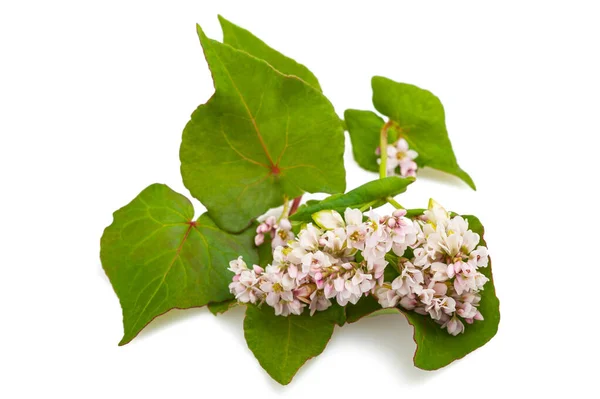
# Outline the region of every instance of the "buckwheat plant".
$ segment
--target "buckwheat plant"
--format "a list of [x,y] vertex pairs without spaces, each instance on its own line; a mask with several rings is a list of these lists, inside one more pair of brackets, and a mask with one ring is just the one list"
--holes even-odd
[[[416,346],[414,365],[430,371],[442,367],[482,346],[497,333],[500,315],[483,228],[476,216],[453,214],[431,200],[428,209],[406,209],[397,201],[426,166],[454,176],[475,189],[474,181],[458,164],[447,132],[443,107],[436,95],[415,86],[376,76],[371,79],[374,111],[346,109],[342,120],[321,89],[320,82],[308,68],[283,55],[246,30],[220,17],[224,42],[210,39],[198,25],[197,34],[214,81],[215,92],[208,101],[195,109],[183,131],[179,154],[183,184],[207,210],[197,218],[190,200],[163,184],[152,184],[116,213],[101,238],[101,263],[121,304],[124,333],[119,345],[130,343],[149,322],[171,310],[206,306],[216,316],[238,306],[245,312],[244,336],[251,351],[268,374],[282,385],[290,382],[300,366],[323,351],[335,329],[369,316],[390,313],[406,318],[413,327]],[[346,193],[345,129],[350,135],[353,157],[361,168],[380,175]],[[305,200],[310,193],[328,194],[321,200]]]

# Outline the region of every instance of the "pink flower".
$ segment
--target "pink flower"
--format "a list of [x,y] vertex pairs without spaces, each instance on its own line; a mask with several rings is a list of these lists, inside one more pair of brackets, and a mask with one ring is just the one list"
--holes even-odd
[[442,325],[442,328],[446,328],[449,334],[455,336],[461,333],[463,333],[465,328],[463,323],[457,318],[456,317],[452,317],[446,322]]
[[310,299],[311,299],[309,307],[311,317],[317,311],[322,311],[328,309],[332,305],[331,301],[325,296],[323,291],[317,290],[311,294]]

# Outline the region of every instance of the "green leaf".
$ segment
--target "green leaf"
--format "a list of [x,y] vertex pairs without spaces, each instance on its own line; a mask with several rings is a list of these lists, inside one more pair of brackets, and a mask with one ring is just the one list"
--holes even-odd
[[209,310],[212,314],[216,316],[219,314],[225,313],[226,312],[230,309],[238,305],[238,301],[234,299],[230,299],[225,301],[220,302],[210,303],[207,306]]
[[263,60],[270,64],[273,68],[286,75],[292,75],[298,77],[316,89],[322,91],[317,78],[307,67],[284,55],[272,48],[248,31],[232,23],[221,16],[218,17],[223,31],[223,43],[227,44],[236,49],[241,50],[255,57]]
[[190,192],[206,206],[210,215],[220,227],[229,231],[240,231],[249,225],[252,219],[281,204],[285,195],[292,198],[307,192],[339,193],[345,190],[345,172],[343,163],[344,135],[332,105],[320,92],[298,78],[281,74],[264,61],[226,45],[207,38],[198,25],[198,34],[217,89],[210,100],[195,111],[184,129],[180,155],[183,180]]
[[321,210],[330,209],[343,213],[347,207],[354,208],[360,208],[369,204],[376,208],[386,202],[386,198],[395,196],[405,191],[408,185],[414,182],[414,178],[404,178],[397,176],[392,176],[382,179],[374,180],[344,194],[337,195],[333,195],[319,202],[301,206],[289,219],[293,221],[311,221],[312,214]]
[[[376,76],[372,78],[373,98],[373,103],[377,111],[394,121],[401,137],[406,139],[410,147],[419,154],[415,161],[420,166],[427,166],[457,176],[475,190],[475,185],[470,176],[459,167],[446,129],[444,109],[439,99],[430,92],[409,84],[399,83],[383,77]],[[367,154],[378,147],[371,136],[375,134],[376,122],[375,118],[360,111],[350,111],[350,119],[354,118],[353,122],[346,118],[350,133],[353,138],[353,144],[360,147],[354,151],[361,154],[357,161],[364,162],[367,170],[373,170],[372,158],[366,158]],[[361,143],[364,137],[367,141]],[[355,129],[351,125],[354,121]]]
[[228,288],[233,274],[227,270],[229,261],[241,255],[249,262],[257,262],[258,258],[253,242],[254,231],[249,230],[239,235],[232,235],[220,230],[206,213],[194,221],[194,209],[188,199],[164,185],[154,184],[145,189],[129,204],[115,212],[113,223],[105,229],[101,242],[101,259],[103,267],[120,301],[123,312],[124,335],[119,345],[127,344],[154,318],[174,308],[182,309],[203,306],[210,302],[217,302],[232,298]]
[[244,323],[245,336],[248,346],[267,373],[278,382],[284,385],[288,384],[301,366],[308,360],[322,353],[331,337],[336,324],[341,325],[344,319],[344,308],[337,306],[333,306],[326,310],[310,316],[306,309],[301,316],[293,315],[287,317],[275,316],[273,308],[266,306],[259,308],[255,306],[248,306]]
[[[383,119],[373,112],[360,110],[349,109],[344,112],[345,123],[350,136],[354,158],[361,168],[375,172],[379,172],[379,157],[376,153],[376,149],[380,146],[380,138],[381,130],[385,123]],[[397,136],[388,133],[388,143],[396,142]]]
[[258,265],[264,268],[273,262],[273,252],[271,244],[272,239],[270,235],[266,233],[265,239],[263,244],[257,248],[259,259]]
[[[417,347],[414,358],[415,365],[421,369],[430,370],[438,369],[464,356],[487,343],[497,333],[500,317],[499,302],[494,289],[491,261],[488,267],[477,269],[490,279],[486,284],[481,294],[482,298],[479,308],[485,319],[465,326],[465,332],[456,336],[451,336],[429,317],[414,312],[406,311],[400,309],[414,328],[414,337]],[[347,321],[351,323],[371,314],[380,314],[381,309],[374,298],[367,297],[360,300],[356,305],[348,306],[346,310]],[[465,215],[464,218],[468,220],[469,228],[481,236],[480,245],[486,245],[483,235],[484,229],[480,222],[475,216]]]
[[381,306],[378,302],[373,296],[369,295],[362,298],[355,304],[349,303],[346,307],[346,321],[349,323],[353,323],[368,315],[376,314],[376,312],[383,310]]

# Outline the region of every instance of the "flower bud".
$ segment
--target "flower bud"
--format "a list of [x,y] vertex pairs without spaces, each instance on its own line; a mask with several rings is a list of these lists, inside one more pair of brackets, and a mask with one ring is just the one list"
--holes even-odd
[[264,242],[264,238],[265,240],[264,234],[257,234],[255,237],[254,242],[255,240],[255,245],[258,246],[262,245]]
[[391,214],[396,218],[400,218],[405,216],[407,212],[405,209],[397,209]]
[[289,220],[284,218],[279,221],[279,227],[280,229],[288,231],[291,230],[292,226]]
[[263,273],[264,271],[264,270],[261,266],[257,265],[253,265],[253,269],[256,274],[258,275]]
[[318,212],[317,212],[312,215],[313,220],[322,228],[329,230],[332,230],[336,228],[341,228],[345,227],[345,223],[340,214],[333,210],[323,210]]

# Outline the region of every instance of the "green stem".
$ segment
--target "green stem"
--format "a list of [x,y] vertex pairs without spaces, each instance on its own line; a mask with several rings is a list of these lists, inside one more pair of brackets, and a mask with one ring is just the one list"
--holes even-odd
[[389,203],[397,209],[405,209],[402,205],[398,203],[395,199],[391,197],[387,197],[386,199],[388,203]]
[[284,195],[283,208],[282,214],[281,215],[278,220],[279,221],[282,219],[287,219],[289,216],[289,212],[290,202],[288,197],[286,196],[288,195]]
[[377,202],[378,202],[378,200],[374,200],[364,205],[360,208],[360,211],[363,212],[368,209]]
[[[381,156],[380,169],[380,179],[386,178],[387,174],[387,156],[388,134],[388,129],[394,125],[394,121],[390,120],[385,123],[381,130],[380,139],[380,152]],[[392,205],[397,209],[406,209],[391,197],[387,197],[386,201]]]
[[381,180],[387,176],[387,156],[388,134],[388,130],[391,125],[390,121],[388,121],[381,130],[380,137],[380,178]]

